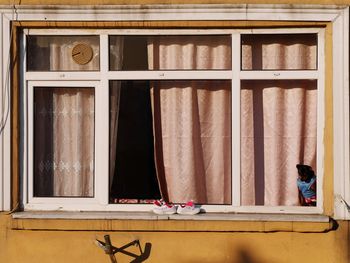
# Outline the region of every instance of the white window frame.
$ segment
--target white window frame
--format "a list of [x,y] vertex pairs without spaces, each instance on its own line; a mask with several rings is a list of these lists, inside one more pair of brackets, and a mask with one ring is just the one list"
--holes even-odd
[[[40,204],[54,205],[56,211],[58,209],[64,209],[65,206],[73,203],[81,205],[94,205],[104,203],[102,190],[105,179],[103,174],[108,173],[106,162],[109,158],[105,158],[105,148],[110,146],[105,144],[104,135],[105,137],[104,131],[109,129],[107,121],[102,112],[106,109],[103,99],[105,90],[101,89],[98,81],[27,81],[27,87],[28,99],[26,104],[28,105],[27,116],[28,120],[27,137],[27,145],[28,159],[27,168],[28,176],[24,177],[24,186],[26,186],[24,190],[24,202],[34,206]],[[81,87],[94,89],[95,106],[94,121],[94,167],[95,171],[94,176],[94,186],[93,197],[85,198],[73,197],[75,198],[53,197],[48,198],[44,197],[34,197],[33,190],[34,182],[34,176],[33,172],[34,168],[33,156],[34,148],[34,130],[33,126],[34,122],[33,101],[33,93],[35,87],[56,88],[62,87],[67,88],[76,88]],[[97,169],[101,173],[96,173]]]
[[[333,99],[334,159],[334,174],[335,218],[348,218],[348,213],[344,201],[350,203],[349,160],[349,122],[348,75],[349,23],[347,6],[332,6],[294,5],[291,9],[290,5],[244,5],[160,5],[138,6],[96,6],[92,7],[78,6],[56,6],[50,8],[43,6],[2,6],[0,10],[0,30],[2,47],[0,51],[1,62],[0,67],[0,79],[3,86],[10,85],[7,77],[9,52],[11,39],[10,26],[11,21],[142,21],[149,20],[153,21],[170,20],[204,20],[213,21],[217,20],[236,21],[262,20],[267,21],[315,21],[332,22],[333,42],[332,52],[333,64],[332,68],[333,76]],[[0,146],[2,151],[0,155],[0,210],[10,210],[11,206],[11,172],[10,123],[10,117],[5,127],[5,131],[1,136]],[[21,168],[22,175],[27,172]],[[28,153],[24,152],[24,157]],[[25,139],[22,144],[26,143]]]
[[[324,89],[324,28],[319,28],[289,29],[208,30],[94,30],[94,34],[100,35],[100,72],[86,72],[24,72],[24,79],[28,92],[28,132],[27,136],[28,140],[27,148],[28,156],[28,178],[27,187],[24,192],[27,199],[25,203],[25,209],[33,210],[37,209],[54,210],[60,209],[65,210],[99,210],[122,211],[149,211],[153,205],[108,204],[108,158],[97,159],[101,156],[108,156],[109,148],[108,140],[109,136],[109,121],[105,116],[109,116],[108,100],[109,82],[115,80],[165,80],[169,79],[190,80],[196,79],[201,80],[232,80],[232,168],[232,201],[232,205],[202,205],[203,209],[208,212],[262,212],[277,213],[281,212],[296,213],[322,213],[323,198],[322,200],[323,165]],[[317,79],[318,100],[317,141],[317,163],[318,207],[280,206],[271,207],[263,206],[240,206],[240,129],[236,129],[240,124],[240,106],[241,80],[249,80],[260,80],[267,79],[272,80],[283,79],[287,80],[304,79]],[[95,145],[96,149],[95,154],[95,179],[96,185],[94,198],[38,198],[33,196],[32,154],[33,122],[32,118],[33,86],[40,86],[54,87],[61,86],[85,86],[89,83],[94,83],[96,107],[95,112],[96,116],[95,120],[99,122],[95,124]],[[190,70],[166,71],[162,70],[154,71],[108,71],[108,37],[115,35],[195,35],[232,35],[232,70],[210,70],[200,71]],[[317,59],[318,63],[316,70],[246,71],[240,69],[241,59],[240,53],[241,47],[241,34],[284,34],[316,33],[318,37]],[[27,35],[91,35],[91,30],[28,29],[24,31],[24,44]]]

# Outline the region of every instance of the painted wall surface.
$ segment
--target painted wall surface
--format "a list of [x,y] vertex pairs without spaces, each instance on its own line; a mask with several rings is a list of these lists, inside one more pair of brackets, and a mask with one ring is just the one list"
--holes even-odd
[[[140,241],[143,250],[146,242],[151,244],[150,257],[144,262],[181,262],[196,263],[223,262],[246,263],[289,263],[294,262],[323,263],[344,263],[349,262],[349,224],[345,221],[340,222],[337,230],[324,233],[278,232],[241,232],[237,231],[229,232],[167,232],[161,231],[157,232],[97,231],[80,231],[46,230],[14,229],[13,219],[8,215],[0,215],[0,263],[35,262],[63,262],[68,263],[73,262],[96,263],[111,262],[108,255],[104,254],[103,250],[94,243],[96,239],[103,240],[104,235],[109,234],[113,245],[120,247],[136,239]],[[132,257],[116,253],[117,262],[131,262]],[[127,250],[138,255],[139,249],[134,246]],[[80,224],[71,220],[67,220],[69,225]],[[52,227],[56,224],[57,230],[61,226],[57,221]],[[311,227],[310,231],[316,230]]]

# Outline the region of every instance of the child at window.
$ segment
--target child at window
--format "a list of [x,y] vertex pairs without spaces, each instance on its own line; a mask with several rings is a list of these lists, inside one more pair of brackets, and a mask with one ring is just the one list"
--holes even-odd
[[316,206],[316,176],[314,172],[310,166],[302,164],[297,164],[296,167],[298,170],[298,175],[297,184],[299,192],[299,200],[301,205],[304,206]]

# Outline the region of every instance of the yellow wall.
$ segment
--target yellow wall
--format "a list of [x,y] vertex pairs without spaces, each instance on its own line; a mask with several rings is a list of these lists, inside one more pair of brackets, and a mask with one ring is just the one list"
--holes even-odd
[[[339,222],[339,230],[322,233],[301,233],[305,231],[321,231],[321,228],[313,228],[312,223],[306,227],[293,230],[302,232],[292,232],[287,230],[280,232],[269,232],[269,229],[256,229],[252,232],[227,231],[217,232],[197,231],[191,232],[183,231],[175,232],[159,231],[155,232],[149,231],[142,232],[138,231],[82,231],[78,230],[64,231],[62,225],[71,226],[85,224],[95,225],[87,220],[83,222],[71,220],[55,220],[49,224],[48,230],[35,228],[35,220],[31,220],[31,229],[26,229],[26,223],[18,222],[7,215],[0,215],[0,263],[6,263],[24,262],[28,263],[49,262],[60,262],[68,263],[72,262],[97,263],[110,262],[108,255],[104,254],[103,250],[94,244],[95,239],[103,240],[104,234],[109,234],[113,245],[119,247],[137,239],[143,248],[146,242],[151,243],[151,251],[150,256],[146,262],[174,262],[203,263],[222,262],[245,263],[289,263],[294,262],[323,263],[344,263],[349,262],[349,226],[347,222]],[[130,262],[132,258],[116,253],[118,262]],[[131,247],[130,252],[138,253],[137,247]],[[213,222],[204,222],[210,229]],[[242,229],[249,231],[249,226],[245,229],[240,222]],[[156,221],[148,224],[158,225]]]

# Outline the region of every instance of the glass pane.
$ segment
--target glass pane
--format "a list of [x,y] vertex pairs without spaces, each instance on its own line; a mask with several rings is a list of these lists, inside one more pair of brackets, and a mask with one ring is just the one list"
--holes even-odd
[[297,164],[306,164],[316,169],[317,151],[317,80],[283,80],[279,81],[267,80],[249,80],[242,81],[241,96],[241,205],[289,206],[296,206],[300,205],[297,182],[298,176]]
[[110,128],[110,169],[111,199],[115,202],[148,202],[143,199],[155,199],[159,196],[173,203],[184,203],[191,200],[201,204],[231,204],[231,81],[221,80],[170,80],[166,81],[112,81],[110,92],[111,121]]
[[93,197],[94,169],[94,88],[66,88],[44,87],[34,87],[34,197]]
[[110,183],[110,202],[115,203],[152,203],[152,200],[161,199],[159,190],[154,161],[153,128],[150,92],[150,86],[149,81],[112,81],[110,84]]
[[27,70],[30,71],[95,71],[99,70],[99,36],[38,36],[30,35],[27,40]]
[[247,34],[242,36],[242,70],[313,70],[317,69],[317,34]]
[[231,69],[231,36],[223,35],[215,35],[185,36],[114,36],[110,37],[110,70],[227,70]]

